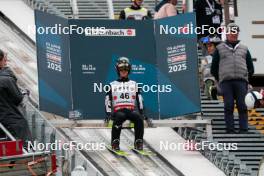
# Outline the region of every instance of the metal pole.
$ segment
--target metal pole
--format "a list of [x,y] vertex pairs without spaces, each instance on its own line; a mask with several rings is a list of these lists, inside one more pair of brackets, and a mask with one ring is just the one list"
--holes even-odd
[[236,18],[238,15],[238,9],[237,4],[237,0],[234,0],[234,14]]
[[206,127],[206,132],[208,141],[210,138],[211,140],[213,135],[211,134],[213,133],[212,130],[212,125],[211,124],[207,124]]
[[2,124],[3,123],[0,123],[0,127],[4,132],[12,141],[16,141],[16,140],[13,136]]
[[36,114],[34,114],[36,113],[32,114],[32,131],[31,129],[32,135],[32,140],[35,140],[36,138],[36,133],[37,135],[36,128]]
[[230,23],[230,19],[229,6],[228,0],[224,0],[224,7],[225,21],[225,25],[228,25]]

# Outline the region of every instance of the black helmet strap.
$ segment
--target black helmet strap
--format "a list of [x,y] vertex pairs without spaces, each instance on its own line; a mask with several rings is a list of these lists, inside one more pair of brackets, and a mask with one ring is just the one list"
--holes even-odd
[[254,107],[258,107],[260,105],[260,101],[259,100],[253,92],[250,92],[252,96],[253,96],[255,100]]

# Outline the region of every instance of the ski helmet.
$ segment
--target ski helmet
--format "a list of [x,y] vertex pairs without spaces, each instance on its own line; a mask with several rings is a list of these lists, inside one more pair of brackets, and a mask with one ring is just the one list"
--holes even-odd
[[131,67],[131,65],[128,58],[124,57],[120,57],[117,61],[115,67],[118,74],[119,75],[120,70],[123,69],[127,70],[128,72],[129,73],[130,73]]
[[255,91],[251,91],[248,93],[247,94],[245,98],[245,103],[247,107],[248,110],[255,108],[253,107],[258,107],[260,105],[260,101],[263,97],[262,94],[258,93],[260,92]]

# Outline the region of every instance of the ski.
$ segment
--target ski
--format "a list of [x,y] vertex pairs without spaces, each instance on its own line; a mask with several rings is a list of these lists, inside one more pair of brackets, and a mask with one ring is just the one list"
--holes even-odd
[[127,156],[130,155],[126,152],[122,150],[113,150],[111,146],[106,146],[107,149],[113,153],[119,156],[124,156],[122,157]]
[[156,154],[150,151],[145,149],[141,150],[138,150],[133,147],[129,147],[131,150],[138,154],[145,156],[155,156]]
[[[105,127],[110,128],[112,128],[113,124],[113,120],[109,120],[109,122],[105,123]],[[127,129],[134,128],[134,123],[133,122],[129,122],[128,126],[126,127],[122,127],[122,129]]]

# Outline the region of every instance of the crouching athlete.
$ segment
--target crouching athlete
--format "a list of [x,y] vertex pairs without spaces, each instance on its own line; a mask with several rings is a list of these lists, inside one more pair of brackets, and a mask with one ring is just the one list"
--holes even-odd
[[143,105],[143,99],[135,81],[129,80],[128,76],[131,70],[131,65],[128,58],[122,57],[118,59],[118,60],[115,66],[117,74],[119,78],[115,81],[111,82],[110,85],[111,89],[106,94],[105,101],[106,115],[106,119],[107,123],[111,118],[113,121],[112,130],[111,145],[113,150],[120,150],[119,146],[120,140],[120,136],[123,122],[124,123],[127,119],[134,123],[135,137],[134,146],[136,150],[143,150],[144,121],[144,119],[149,120],[144,116]]

